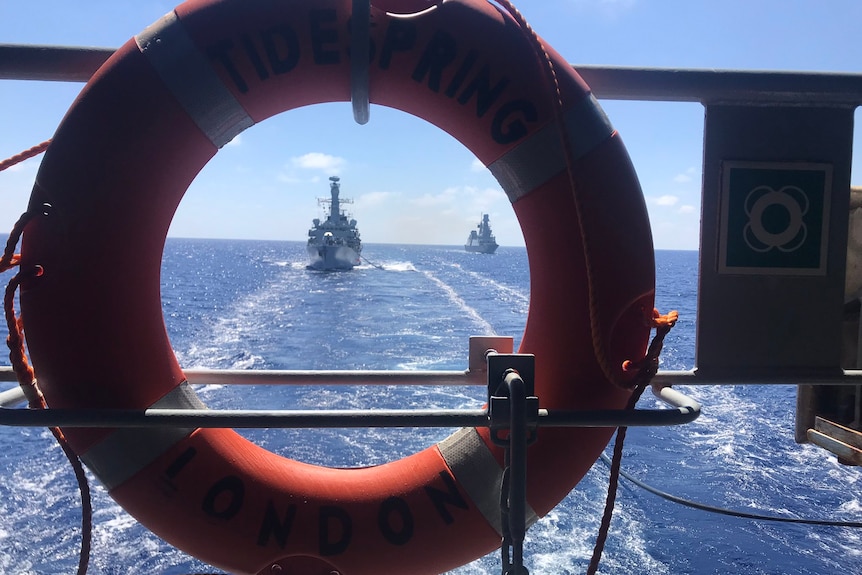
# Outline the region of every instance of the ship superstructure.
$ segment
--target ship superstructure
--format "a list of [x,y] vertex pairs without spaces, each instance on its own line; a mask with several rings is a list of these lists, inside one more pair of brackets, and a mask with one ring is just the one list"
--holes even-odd
[[490,227],[488,214],[483,214],[482,219],[475,229],[471,231],[469,236],[465,245],[465,250],[469,252],[473,252],[489,254],[493,254],[498,247],[495,237]]
[[341,209],[342,204],[352,203],[352,199],[340,198],[340,178],[333,175],[330,179],[330,198],[320,198],[317,203],[324,208],[325,220],[315,218],[308,234],[307,250],[309,258],[308,268],[319,270],[349,270],[360,263],[361,240],[355,219],[350,219],[348,214]]

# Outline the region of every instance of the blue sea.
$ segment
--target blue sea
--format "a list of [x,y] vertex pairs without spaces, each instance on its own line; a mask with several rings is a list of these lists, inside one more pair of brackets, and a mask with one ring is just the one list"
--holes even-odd
[[[168,239],[163,261],[162,292],[165,322],[180,365],[189,368],[466,370],[468,338],[472,335],[510,335],[519,344],[529,306],[528,260],[524,248],[501,247],[495,255],[467,254],[460,247],[365,245],[363,254],[369,262],[349,272],[328,273],[306,270],[303,244],[296,242]],[[688,426],[629,429],[622,469],[659,489],[707,505],[781,517],[862,521],[859,470],[841,465],[821,449],[793,442],[795,387],[726,385],[681,388],[704,405],[701,417]],[[710,513],[671,503],[622,478],[610,534],[599,572],[608,575],[669,574],[811,574],[862,573],[862,533],[859,529],[765,522]],[[39,428],[0,428],[0,573],[75,573],[79,548],[80,502],[72,471],[50,433]],[[197,389],[210,408],[463,408],[483,405],[483,387],[260,387],[208,385]],[[524,561],[532,574],[575,575],[586,572],[602,514],[610,471],[600,460],[562,503],[528,531]],[[271,450],[313,463],[336,466],[376,465],[422,449],[451,433],[444,429],[376,430],[242,430],[244,434]],[[214,572],[210,567],[163,543],[117,506],[91,476],[94,510],[94,535],[89,574],[174,574]],[[693,368],[698,253],[660,250],[656,255],[659,310],[679,309],[681,320],[667,338],[661,361],[662,370]],[[497,552],[453,572],[460,575],[500,573]],[[638,404],[642,409],[663,407],[648,391]]]

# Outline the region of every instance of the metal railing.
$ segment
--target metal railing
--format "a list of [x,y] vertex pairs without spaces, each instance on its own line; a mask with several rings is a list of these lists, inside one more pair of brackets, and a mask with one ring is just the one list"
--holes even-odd
[[[833,104],[857,106],[862,105],[862,74],[806,72],[718,70],[592,66],[573,64],[574,68],[584,79],[599,99],[712,103],[727,102],[768,102]],[[72,82],[86,82],[115,51],[111,48],[0,44],[0,79]]]
[[[435,385],[459,386],[484,385],[484,372],[458,371],[347,370],[244,370],[195,368],[183,370],[188,382],[193,385],[384,385],[410,386]],[[862,385],[862,369],[807,370],[803,369],[783,370],[750,370],[743,374],[712,370],[693,369],[689,370],[659,370],[651,382],[664,387],[680,385],[718,385],[727,383],[761,385]],[[16,377],[10,366],[0,366],[0,382],[16,382]]]
[[[709,105],[722,103],[804,105],[816,102],[818,106],[856,107],[862,104],[862,74],[797,72],[635,68],[573,65],[599,98],[623,100],[697,102]],[[189,384],[278,385],[484,385],[486,375],[471,351],[471,368],[464,371],[317,371],[291,370],[185,370]],[[41,81],[86,82],[114,52],[114,48],[0,44],[0,79]],[[354,427],[362,418],[352,412],[337,414],[326,412],[235,412],[237,418],[215,409],[202,413],[184,409],[182,414],[168,413],[170,409],[110,414],[117,426],[133,420],[136,425],[162,425],[169,421],[206,426],[282,426],[328,425]],[[653,380],[654,389],[665,396],[672,385],[699,385],[723,383],[845,385],[862,385],[862,370],[823,369],[749,370],[744,372],[695,369],[680,371],[659,371]],[[374,412],[365,425],[414,425],[417,421],[427,426],[460,425],[480,425],[483,419],[482,410],[467,410],[438,416],[430,413]],[[539,418],[547,425],[654,425],[646,421],[653,416],[629,415],[635,419],[617,420],[608,415],[566,414],[542,411]],[[0,415],[0,424],[21,425],[26,418],[39,419],[40,424],[84,425],[88,419],[52,410],[52,415]],[[16,381],[11,368],[0,366],[0,381]],[[676,396],[673,407],[691,409],[693,402]],[[18,391],[0,392],[0,406],[7,398],[14,403]],[[100,423],[105,424],[109,413],[99,410]],[[663,415],[671,425],[676,416]]]
[[[0,393],[0,425],[15,426],[102,427],[156,427],[160,426],[262,428],[274,427],[295,428],[422,427],[490,427],[492,418],[488,407],[481,409],[384,410],[301,410],[139,409],[59,409],[29,410],[11,408],[25,401],[23,391],[16,387]],[[487,345],[496,343],[502,349],[512,349],[512,337],[477,337],[470,340],[469,360],[471,368],[464,371],[392,371],[186,370],[184,374],[191,385],[485,385],[492,391],[499,383],[486,367],[492,357],[507,358],[513,354],[499,354]],[[684,424],[698,418],[701,408],[699,403],[661,382],[654,382],[652,388],[655,395],[672,409],[606,410],[571,410],[537,409],[536,420],[537,426],[574,427],[659,426]],[[16,381],[12,368],[4,367],[0,369],[0,380]]]

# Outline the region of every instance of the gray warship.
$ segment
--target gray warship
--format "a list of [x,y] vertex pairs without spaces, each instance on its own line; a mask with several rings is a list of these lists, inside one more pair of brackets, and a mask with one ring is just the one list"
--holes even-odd
[[318,204],[324,208],[326,218],[323,222],[318,218],[313,219],[313,224],[308,233],[307,251],[309,259],[308,268],[316,270],[349,270],[360,263],[361,241],[356,219],[348,219],[348,215],[340,209],[342,204],[352,203],[352,200],[340,198],[340,177],[329,177],[330,183],[330,198],[318,198]]
[[494,235],[491,230],[489,222],[489,214],[483,214],[481,222],[477,225],[477,229],[472,230],[464,247],[466,251],[471,252],[490,254],[494,253],[498,247]]

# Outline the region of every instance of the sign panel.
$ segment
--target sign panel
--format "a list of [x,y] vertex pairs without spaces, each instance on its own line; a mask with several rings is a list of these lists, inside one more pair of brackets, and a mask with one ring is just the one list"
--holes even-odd
[[725,161],[722,165],[721,210],[718,274],[797,275],[825,275],[832,172],[832,166],[828,164]]

